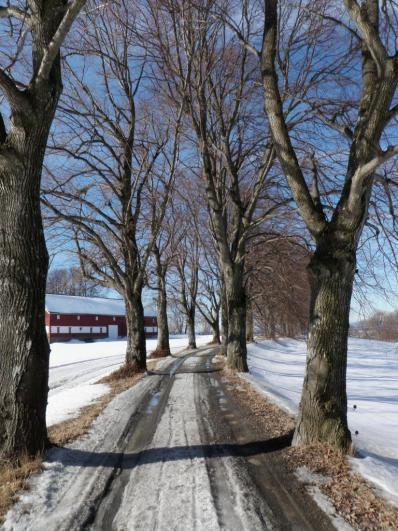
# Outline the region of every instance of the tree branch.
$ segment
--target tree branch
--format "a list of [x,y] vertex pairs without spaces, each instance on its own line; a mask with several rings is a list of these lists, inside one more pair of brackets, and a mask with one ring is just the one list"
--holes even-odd
[[68,6],[64,16],[56,31],[43,56],[36,78],[36,83],[39,84],[48,78],[50,72],[62,44],[80,10],[86,2],[86,0],[73,0]]
[[363,11],[358,4],[356,0],[344,0],[344,4],[351,19],[355,24],[359,31],[377,66],[379,76],[380,78],[384,70],[386,63],[389,58],[386,50],[377,31],[373,25],[364,15]]
[[30,23],[30,19],[31,19],[30,15],[25,11],[18,9],[17,7],[11,6],[3,7],[5,6],[0,6],[0,18],[14,17],[21,21]]
[[353,188],[358,183],[364,181],[362,180],[371,175],[379,166],[390,159],[398,153],[398,145],[393,146],[389,146],[386,150],[382,151],[379,155],[371,160],[367,163],[358,167],[353,177]]
[[28,111],[27,107],[29,104],[26,94],[19,90],[14,80],[9,76],[5,73],[3,69],[0,69],[0,88],[3,92],[6,98],[12,109],[16,107],[21,107]]
[[311,196],[290,138],[284,114],[283,105],[279,89],[275,63],[278,29],[278,0],[271,0],[266,3],[265,19],[261,58],[261,68],[264,90],[265,105],[273,140],[273,144],[299,210],[310,232],[316,237],[326,228],[327,221],[324,215],[317,209]]

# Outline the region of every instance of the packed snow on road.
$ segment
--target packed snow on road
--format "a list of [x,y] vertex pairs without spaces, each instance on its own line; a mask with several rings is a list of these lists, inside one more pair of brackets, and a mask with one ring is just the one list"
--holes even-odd
[[[398,345],[394,343],[350,338],[349,343],[347,379],[348,407],[348,420],[354,443],[362,458],[351,459],[352,466],[378,487],[386,498],[398,506]],[[305,341],[290,339],[260,341],[256,344],[248,345],[248,360],[250,375],[245,376],[276,403],[294,415],[298,408],[305,369],[306,345]]]
[[[51,344],[49,384],[49,397],[47,411],[47,426],[52,425],[76,416],[79,409],[87,405],[108,392],[109,386],[95,383],[100,379],[114,371],[124,363],[127,340],[101,340],[90,343],[75,341]],[[186,335],[171,336],[170,345],[173,354],[187,347],[188,340]],[[146,345],[148,356],[156,347],[157,339],[147,339]],[[197,345],[204,345],[210,341],[213,336],[197,335]]]
[[217,422],[209,423],[211,404],[208,394],[208,382],[213,382],[214,392],[219,392],[220,382],[212,377],[214,348],[204,348],[181,357],[159,360],[156,371],[140,380],[136,385],[115,397],[93,424],[88,434],[63,448],[53,448],[47,452],[43,472],[31,478],[29,490],[20,493],[18,501],[7,514],[3,528],[7,531],[76,529],[161,530],[174,529],[180,531],[194,529],[201,531],[228,529],[280,529],[272,523],[281,519],[280,511],[275,516],[266,501],[250,480],[245,460],[227,449],[232,437],[227,437],[227,448],[217,444],[219,454],[211,455],[210,450],[217,436],[213,431],[213,425],[220,432],[220,417],[216,417]]

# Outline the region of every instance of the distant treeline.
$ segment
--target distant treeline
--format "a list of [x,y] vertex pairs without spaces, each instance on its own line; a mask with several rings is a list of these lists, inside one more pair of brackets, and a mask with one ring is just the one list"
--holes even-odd
[[387,341],[398,341],[398,310],[391,312],[387,312],[377,311],[369,318],[360,322],[351,329],[351,335],[357,337]]

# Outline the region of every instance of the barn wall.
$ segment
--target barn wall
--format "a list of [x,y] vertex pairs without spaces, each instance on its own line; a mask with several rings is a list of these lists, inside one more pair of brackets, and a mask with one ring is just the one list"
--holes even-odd
[[[66,341],[72,339],[103,339],[108,337],[108,325],[118,325],[118,331],[119,337],[123,337],[127,335],[126,321],[124,316],[117,316],[91,315],[83,314],[79,315],[73,314],[58,314],[54,313],[50,314],[46,312],[45,319],[46,329],[50,342],[57,341]],[[150,330],[146,332],[146,337],[155,337],[158,331],[153,331],[153,327],[157,327],[157,317],[147,316],[144,319],[144,326]],[[51,327],[57,327],[60,331],[52,332]],[[98,329],[106,327],[106,330],[101,331]],[[69,329],[65,331],[65,326]]]

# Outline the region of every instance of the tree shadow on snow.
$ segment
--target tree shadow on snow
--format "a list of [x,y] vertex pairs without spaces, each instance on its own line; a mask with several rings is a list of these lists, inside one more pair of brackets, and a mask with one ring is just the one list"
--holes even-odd
[[374,459],[383,463],[384,465],[391,466],[398,468],[398,459],[385,456],[370,451],[364,450],[358,450],[355,456],[356,458],[360,459],[364,459],[368,457]]
[[293,432],[289,433],[282,436],[263,441],[255,441],[243,444],[235,444],[231,443],[155,448],[146,449],[136,453],[130,453],[92,452],[69,448],[54,448],[48,451],[45,461],[49,463],[60,463],[66,466],[93,467],[107,467],[129,469],[148,464],[170,462],[189,459],[202,458],[208,458],[241,457],[245,458],[277,451],[290,446]]

